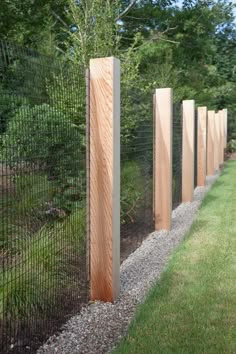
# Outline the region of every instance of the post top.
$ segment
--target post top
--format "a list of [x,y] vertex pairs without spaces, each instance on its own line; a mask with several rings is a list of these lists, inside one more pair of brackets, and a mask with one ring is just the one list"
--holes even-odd
[[90,59],[90,65],[99,63],[100,62],[113,62],[120,63],[120,60],[117,58],[113,56],[109,57],[95,58]]
[[173,90],[172,88],[159,88],[155,90],[156,94],[162,94],[166,93],[167,94],[171,94]]
[[183,102],[183,107],[186,108],[193,109],[194,111],[195,107],[195,100],[183,100],[182,104]]

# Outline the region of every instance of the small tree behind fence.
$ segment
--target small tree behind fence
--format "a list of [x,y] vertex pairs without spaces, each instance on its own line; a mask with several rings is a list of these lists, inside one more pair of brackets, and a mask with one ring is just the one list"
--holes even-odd
[[195,102],[191,100],[173,104],[173,90],[169,88],[146,89],[138,81],[128,86],[120,77],[125,75],[119,61],[114,57],[91,60],[86,82],[84,69],[69,62],[43,56],[33,51],[2,42],[0,46],[0,207],[0,328],[2,353],[34,353],[41,343],[85,303],[91,300],[114,301],[120,294],[120,263],[141,244],[151,231],[171,230],[171,211],[182,202],[192,202],[194,186],[205,184],[207,174],[212,175],[222,164],[227,135],[227,109],[219,113],[207,112],[206,106],[195,110]]
[[[140,245],[144,237],[154,230],[153,209],[153,139],[154,135],[153,128],[153,117],[152,90],[146,91],[140,89],[141,78],[140,81],[136,82],[131,86],[121,85],[121,193],[120,197],[121,207],[121,262]],[[125,71],[120,74],[125,76]]]

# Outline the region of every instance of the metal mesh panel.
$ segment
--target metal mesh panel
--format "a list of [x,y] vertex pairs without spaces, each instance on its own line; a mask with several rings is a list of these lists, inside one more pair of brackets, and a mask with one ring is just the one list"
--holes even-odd
[[145,92],[138,88],[139,84],[138,82],[132,87],[128,87],[123,83],[121,93],[121,262],[139,246],[147,235],[154,230],[153,213],[153,98],[151,90],[149,92]]
[[0,273],[0,309],[1,353],[26,353],[34,352],[41,342],[58,328],[73,312],[78,310],[87,297],[86,254],[86,170],[85,133],[86,87],[84,70],[80,67],[42,56],[32,51],[19,48],[5,43],[0,44],[0,171],[1,198],[0,203]]
[[179,103],[175,103],[173,109],[173,137],[172,154],[173,158],[172,181],[172,209],[176,208],[182,201],[182,105]]
[[233,110],[229,109],[228,112],[228,123],[227,127],[228,129],[227,136],[227,140],[230,141],[232,139],[236,140],[236,114]]

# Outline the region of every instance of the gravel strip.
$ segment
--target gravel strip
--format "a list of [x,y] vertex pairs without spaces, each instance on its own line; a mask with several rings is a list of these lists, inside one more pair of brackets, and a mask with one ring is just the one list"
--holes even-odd
[[83,309],[80,314],[71,318],[65,326],[63,332],[58,336],[53,336],[38,350],[37,354],[80,354],[84,353],[97,354],[110,352],[119,341],[126,333],[130,322],[134,316],[136,305],[144,301],[147,294],[150,288],[160,277],[174,249],[180,244],[193,222],[202,200],[219,175],[207,178],[207,186],[196,188],[194,194],[194,201],[191,203],[184,203],[172,212],[173,229],[169,232],[155,232],[149,235],[139,248],[125,260],[121,266],[121,293],[119,298],[114,304],[108,303],[96,302]]

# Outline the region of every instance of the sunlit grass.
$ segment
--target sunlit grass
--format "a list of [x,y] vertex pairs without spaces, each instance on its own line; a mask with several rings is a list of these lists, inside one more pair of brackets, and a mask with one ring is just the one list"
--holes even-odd
[[229,161],[222,175],[204,200],[196,220],[182,245],[177,249],[161,279],[151,291],[145,303],[139,307],[135,318],[130,327],[127,337],[123,340],[114,353],[166,353],[205,353],[209,354],[224,353],[236,353],[236,347],[236,216],[236,161]]

